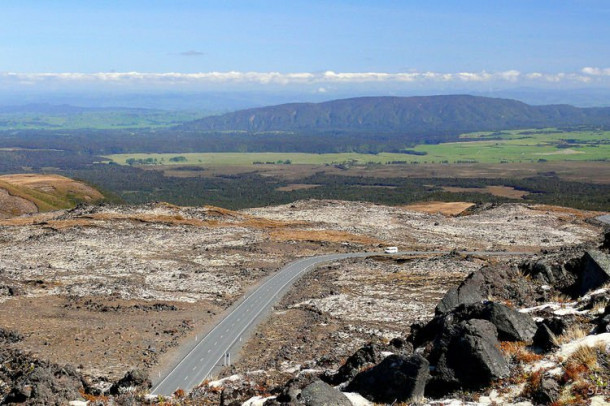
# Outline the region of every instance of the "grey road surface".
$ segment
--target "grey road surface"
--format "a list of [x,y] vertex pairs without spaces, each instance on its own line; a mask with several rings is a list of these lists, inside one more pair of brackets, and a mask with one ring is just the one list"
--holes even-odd
[[[361,253],[332,254],[300,259],[287,265],[265,282],[248,296],[225,317],[216,327],[200,340],[192,350],[164,377],[157,382],[150,393],[154,395],[172,395],[178,388],[188,391],[197,386],[211,374],[217,367],[221,367],[228,361],[227,354],[236,354],[241,347],[242,341],[256,326],[263,319],[265,315],[299,277],[321,263],[349,258],[372,256],[381,253],[365,252]],[[409,255],[446,254],[448,251],[410,251],[397,253],[392,255]],[[501,252],[467,252],[476,255],[522,255],[527,253]]]
[[601,215],[603,216],[596,217],[596,219],[602,222],[610,225],[610,215]]

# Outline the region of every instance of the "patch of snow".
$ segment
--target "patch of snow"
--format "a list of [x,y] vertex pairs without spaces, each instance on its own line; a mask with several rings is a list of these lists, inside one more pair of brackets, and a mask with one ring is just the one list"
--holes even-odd
[[381,354],[383,357],[384,358],[385,358],[391,355],[394,355],[394,353],[389,351],[382,351]]
[[323,370],[319,369],[314,369],[308,368],[310,369],[304,369],[300,371],[299,372],[297,376],[298,377],[302,376],[300,375],[311,374],[318,374],[323,372]]
[[275,397],[277,396],[263,397],[259,396],[255,396],[247,400],[246,402],[242,403],[242,406],[263,406],[266,401],[269,400],[277,398]]
[[565,308],[557,310],[556,310],[552,313],[559,316],[570,315],[574,315],[585,314],[589,312],[587,310],[581,311],[579,311],[573,308]]
[[88,401],[74,400],[75,401],[70,401],[68,404],[71,406],[86,406],[90,403]]
[[590,406],[606,406],[610,405],[610,403],[606,401],[604,396],[598,395],[599,396],[592,397],[590,400]]
[[561,305],[557,303],[553,303],[549,302],[541,305],[532,307],[519,309],[518,311],[522,313],[529,313],[542,310],[549,308],[556,310],[561,308]]
[[550,360],[543,359],[543,360],[538,361],[530,365],[526,365],[523,369],[527,372],[530,372],[549,369],[554,367],[558,364],[557,363]]
[[348,399],[352,404],[354,406],[373,406],[374,404],[363,397],[359,394],[354,392],[343,392],[343,393]]
[[217,388],[223,386],[225,382],[234,382],[239,380],[242,379],[242,376],[236,374],[216,381],[212,381],[208,383],[208,386],[213,388]]
[[562,345],[558,351],[556,356],[566,359],[570,357],[578,348],[583,346],[588,347],[594,347],[600,345],[605,346],[607,352],[609,352],[610,342],[610,333],[604,333],[597,335],[591,335],[578,339],[566,344]]
[[605,288],[600,288],[596,290],[588,293],[580,298],[580,301],[588,301],[594,296],[595,296],[606,293],[609,290]]

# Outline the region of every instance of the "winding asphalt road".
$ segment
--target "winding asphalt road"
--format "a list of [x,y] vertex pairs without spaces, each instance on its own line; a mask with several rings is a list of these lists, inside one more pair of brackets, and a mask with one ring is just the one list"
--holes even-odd
[[[190,391],[204,380],[218,367],[222,366],[227,360],[227,354],[236,354],[241,347],[242,339],[247,337],[270,310],[288,290],[296,279],[320,263],[350,258],[365,257],[372,255],[384,255],[376,252],[332,254],[300,259],[287,265],[250,294],[223,319],[216,327],[200,340],[197,344],[165,377],[156,382],[150,395],[171,395],[179,388]],[[473,252],[461,252],[461,253],[488,256],[511,255],[522,255],[531,253],[499,252]],[[409,251],[396,253],[392,255],[410,255],[447,254],[447,251]]]

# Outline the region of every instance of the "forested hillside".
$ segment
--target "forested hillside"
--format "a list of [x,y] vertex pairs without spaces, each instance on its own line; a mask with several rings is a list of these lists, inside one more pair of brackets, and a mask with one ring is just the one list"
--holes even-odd
[[243,110],[218,116],[212,116],[181,125],[180,129],[206,131],[239,131],[253,133],[278,132],[302,134],[339,133],[368,133],[402,135],[409,134],[412,140],[438,142],[450,136],[465,132],[498,130],[510,128],[524,128],[590,125],[605,126],[610,125],[610,108],[578,108],[566,105],[532,106],[513,100],[460,95],[445,96],[413,97],[367,97],[337,100],[321,103],[298,103]]

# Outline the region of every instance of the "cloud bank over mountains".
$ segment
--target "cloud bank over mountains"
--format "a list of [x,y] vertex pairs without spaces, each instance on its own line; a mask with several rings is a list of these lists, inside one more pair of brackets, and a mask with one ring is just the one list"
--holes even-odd
[[519,85],[532,86],[549,84],[571,86],[610,86],[610,68],[584,67],[579,72],[561,73],[523,72],[515,70],[496,72],[459,72],[455,73],[427,72],[408,72],[396,73],[374,72],[333,72],[335,71],[290,73],[270,72],[241,72],[237,71],[221,72],[182,73],[108,72],[86,73],[67,72],[63,73],[24,73],[0,72],[0,85],[14,89],[38,87],[43,88],[83,87],[108,86],[146,88],[176,88],[203,89],[210,87],[246,88],[285,87],[310,85],[327,87],[335,85],[415,85],[419,86],[450,85],[474,85],[515,86]]

